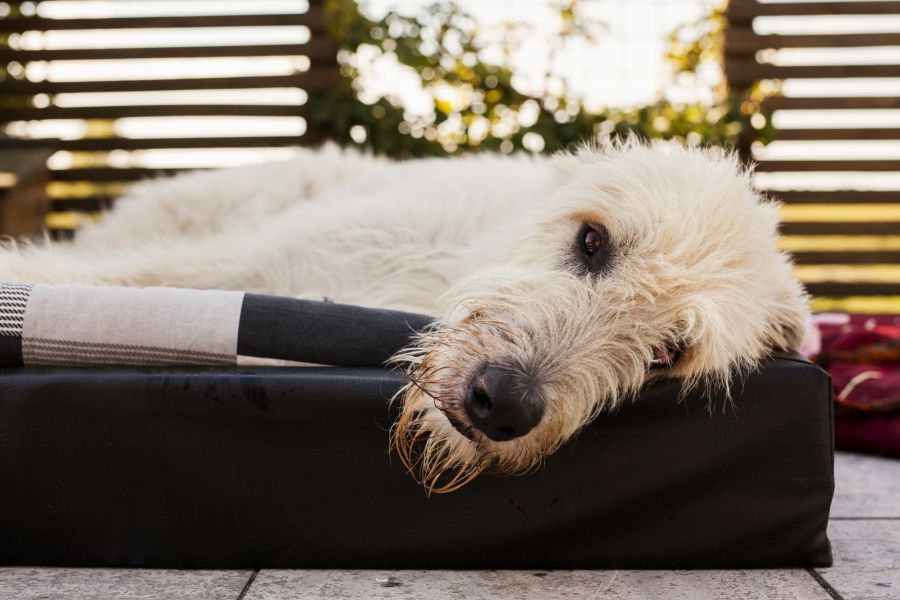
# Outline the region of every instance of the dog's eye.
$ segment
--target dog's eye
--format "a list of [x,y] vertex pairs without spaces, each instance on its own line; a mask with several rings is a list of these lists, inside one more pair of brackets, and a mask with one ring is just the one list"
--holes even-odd
[[586,223],[581,226],[576,237],[574,247],[577,263],[575,269],[585,274],[603,274],[609,268],[612,251],[608,230],[603,225]]
[[603,241],[603,235],[596,229],[589,227],[584,233],[582,242],[585,253],[589,255],[593,255],[601,249]]

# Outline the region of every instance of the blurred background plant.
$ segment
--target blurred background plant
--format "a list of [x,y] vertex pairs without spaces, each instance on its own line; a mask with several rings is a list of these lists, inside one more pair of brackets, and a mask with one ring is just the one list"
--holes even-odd
[[[31,99],[26,96],[0,93],[0,111],[4,107],[23,107],[31,105]],[[20,77],[24,68],[22,65],[17,62],[11,63],[0,59],[0,83],[12,77]],[[0,13],[0,17],[18,17],[22,16],[21,6],[14,3],[5,7],[4,11]],[[12,34],[5,32],[0,32],[0,49],[9,47],[9,39]],[[2,136],[2,131],[0,131],[0,136]]]
[[[712,102],[681,103],[670,100],[662,87],[656,100],[642,107],[591,109],[571,90],[570,81],[547,69],[540,93],[526,93],[517,88],[509,59],[517,41],[528,35],[528,24],[504,23],[500,34],[501,60],[490,61],[485,55],[487,34],[477,20],[452,1],[435,3],[411,13],[392,10],[374,18],[354,0],[326,0],[329,34],[338,42],[341,79],[320,101],[312,100],[314,124],[328,128],[341,143],[363,146],[376,153],[397,157],[455,154],[472,150],[552,152],[596,136],[635,134],[649,138],[677,138],[693,143],[746,147],[752,141],[768,142],[774,135],[770,117],[762,112],[760,104],[766,93],[758,86],[742,94],[733,94],[721,78],[707,93]],[[697,73],[704,69],[722,69],[724,7],[717,7],[700,20],[680,27],[671,33],[667,57],[672,80],[697,85]],[[425,110],[412,111],[398,94],[370,95],[363,84],[367,65],[388,55],[418,79],[417,85],[431,103]],[[595,43],[604,32],[604,24],[583,16],[583,0],[559,0],[554,4],[558,20],[558,30],[548,46],[551,57],[572,41]]]

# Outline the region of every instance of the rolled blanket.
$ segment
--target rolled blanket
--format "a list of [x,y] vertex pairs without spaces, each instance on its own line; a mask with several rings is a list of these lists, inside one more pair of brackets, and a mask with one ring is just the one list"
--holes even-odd
[[117,365],[161,366],[215,366],[236,365],[241,358],[272,359],[338,366],[380,366],[418,332],[426,328],[433,319],[423,315],[333,303],[227,291],[182,289],[35,285],[0,283],[0,367],[61,366],[85,367]]

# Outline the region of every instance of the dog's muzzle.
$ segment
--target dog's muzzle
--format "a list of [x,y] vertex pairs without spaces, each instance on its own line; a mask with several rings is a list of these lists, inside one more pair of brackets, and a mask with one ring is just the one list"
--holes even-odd
[[493,441],[507,441],[523,436],[533,429],[541,420],[544,410],[543,402],[537,386],[525,376],[513,370],[493,365],[485,365],[473,378],[464,400],[465,412],[473,427]]

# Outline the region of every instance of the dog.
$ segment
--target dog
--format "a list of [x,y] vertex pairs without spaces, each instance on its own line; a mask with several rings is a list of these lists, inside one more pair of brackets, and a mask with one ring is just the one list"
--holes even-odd
[[547,156],[478,154],[464,157],[394,162],[332,147],[299,151],[295,159],[220,171],[194,173],[137,185],[100,222],[84,227],[71,243],[7,242],[0,252],[0,281],[233,289],[435,314],[437,323],[393,359],[408,373],[408,383],[399,394],[400,415],[391,433],[391,446],[428,491],[453,491],[481,473],[514,474],[531,470],[591,420],[633,397],[644,384],[663,378],[679,378],[685,391],[701,384],[727,394],[732,377],[752,371],[771,351],[798,348],[804,334],[809,302],[787,256],[777,248],[778,206],[752,189],[751,172],[727,151],[661,142],[645,143],[633,139],[582,146],[577,152]]

